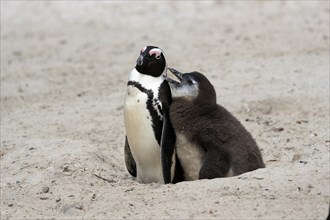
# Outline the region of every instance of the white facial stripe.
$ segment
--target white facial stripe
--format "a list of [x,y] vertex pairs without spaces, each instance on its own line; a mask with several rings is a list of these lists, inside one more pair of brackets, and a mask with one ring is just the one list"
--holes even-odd
[[146,50],[147,46],[145,46],[145,47],[141,49],[141,53],[142,53]]
[[164,79],[162,76],[158,77],[154,77],[140,73],[134,68],[131,72],[129,76],[129,81],[132,81],[139,82],[144,88],[153,90],[154,92],[154,97],[158,97],[158,93],[160,85],[161,85],[164,80]]
[[161,55],[162,51],[158,48],[155,48],[149,51],[149,54],[151,57],[154,53],[156,57]]

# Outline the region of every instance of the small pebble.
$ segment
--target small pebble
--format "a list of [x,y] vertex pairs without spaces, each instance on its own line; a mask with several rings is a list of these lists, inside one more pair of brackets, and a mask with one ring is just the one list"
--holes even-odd
[[75,206],[75,208],[79,210],[83,210],[83,205],[79,205]]
[[285,129],[281,127],[279,128],[273,128],[272,131],[276,132],[280,132],[284,130]]
[[49,192],[49,188],[50,187],[46,186],[42,188],[42,193],[48,193]]
[[300,159],[301,159],[301,155],[299,154],[295,154],[292,159],[292,163]]
[[308,123],[308,120],[299,120],[295,122],[298,124],[307,123]]
[[123,192],[127,192],[135,190],[134,189],[134,187],[131,187],[127,189]]

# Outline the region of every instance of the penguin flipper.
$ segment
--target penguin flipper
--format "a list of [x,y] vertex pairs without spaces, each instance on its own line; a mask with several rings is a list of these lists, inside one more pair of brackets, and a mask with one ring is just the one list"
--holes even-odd
[[175,144],[176,137],[169,118],[168,112],[164,109],[163,110],[163,126],[162,130],[161,143],[160,142],[161,148],[161,160],[163,175],[165,185],[166,184],[171,183],[171,174],[172,160],[174,152]]
[[136,168],[136,164],[131,152],[127,138],[127,135],[125,138],[125,147],[124,151],[125,157],[125,161],[126,167],[129,173],[134,177],[136,177],[137,173]]

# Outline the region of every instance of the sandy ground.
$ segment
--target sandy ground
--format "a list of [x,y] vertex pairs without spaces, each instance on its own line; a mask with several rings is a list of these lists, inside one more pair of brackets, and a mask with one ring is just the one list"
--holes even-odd
[[[329,1],[211,2],[73,2],[23,1],[17,2],[1,1],[1,219],[111,219],[146,219],[280,219],[325,219],[328,214],[330,201],[329,144]],[[134,66],[139,50],[146,45],[158,45],[165,51],[168,64],[182,71],[198,70],[207,75],[216,88],[218,101],[240,119],[256,139],[261,149],[267,168],[231,178],[185,182],[173,185],[141,184],[131,177],[125,169],[123,150],[124,143],[123,104],[128,74]]]

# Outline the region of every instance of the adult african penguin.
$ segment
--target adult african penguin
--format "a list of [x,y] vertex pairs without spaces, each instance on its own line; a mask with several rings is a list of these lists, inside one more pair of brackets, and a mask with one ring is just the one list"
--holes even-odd
[[216,93],[214,88],[208,79],[202,74],[198,72],[192,72],[183,74],[172,68],[168,68],[178,79],[179,81],[167,78],[171,89],[172,97],[172,103],[170,107],[170,119],[177,137],[176,144],[177,154],[183,169],[185,180],[208,179],[238,175],[246,172],[265,167],[261,153],[255,141],[251,135],[235,117],[223,107],[216,103]]
[[163,53],[160,48],[153,46],[146,46],[141,50],[136,62],[135,68],[131,71],[127,85],[127,92],[124,103],[124,120],[126,132],[125,149],[125,161],[127,169],[132,176],[136,177],[139,182],[146,183],[156,182],[161,183],[173,183],[181,181],[180,172],[180,166],[178,162],[174,148],[176,137],[170,121],[168,112],[171,101],[171,97],[169,85],[165,79],[166,71],[166,61]]

